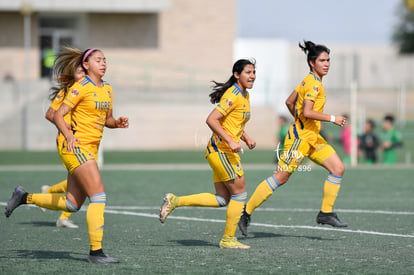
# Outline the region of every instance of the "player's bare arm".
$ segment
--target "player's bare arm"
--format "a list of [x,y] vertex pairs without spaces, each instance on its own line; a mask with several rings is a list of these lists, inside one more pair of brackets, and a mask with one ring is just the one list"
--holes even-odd
[[298,94],[295,89],[289,96],[286,100],[285,103],[289,111],[292,115],[294,118],[295,116],[295,108],[298,95]]
[[233,152],[239,152],[241,149],[241,145],[233,140],[222,127],[220,123],[220,119],[223,118],[223,114],[221,114],[218,110],[214,109],[210,114],[207,119],[206,122],[209,127],[213,131],[223,140],[228,143],[228,144],[230,148]]
[[337,125],[342,127],[343,126],[344,126],[346,121],[345,117],[339,115],[335,115],[335,116],[318,112],[313,110],[314,102],[310,100],[305,99],[304,101],[303,114],[305,118],[307,118],[321,121],[332,122]]

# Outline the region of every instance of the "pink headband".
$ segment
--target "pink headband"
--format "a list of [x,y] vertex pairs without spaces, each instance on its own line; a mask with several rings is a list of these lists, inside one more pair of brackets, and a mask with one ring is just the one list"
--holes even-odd
[[85,53],[83,57],[82,62],[85,62],[86,58],[94,51],[97,49],[94,48],[89,49],[86,53]]

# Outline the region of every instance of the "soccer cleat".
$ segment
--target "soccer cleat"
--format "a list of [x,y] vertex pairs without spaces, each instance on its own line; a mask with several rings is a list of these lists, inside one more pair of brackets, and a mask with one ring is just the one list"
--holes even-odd
[[15,209],[22,204],[22,199],[27,193],[22,186],[17,186],[14,191],[12,195],[7,204],[5,214],[7,218],[10,217],[10,216],[14,210]]
[[348,225],[349,224],[340,221],[336,213],[324,213],[320,211],[318,215],[317,214],[316,222],[319,224],[326,224],[330,225],[334,227],[347,227]]
[[[46,194],[48,193],[47,190],[49,187],[48,185],[42,185],[41,188],[41,193]],[[46,212],[46,208],[40,207],[39,207],[42,212]]]
[[176,196],[174,194],[170,193],[169,193],[165,195],[163,204],[161,205],[160,212],[160,218],[159,218],[161,223],[164,223],[168,215],[176,208],[178,204],[178,200]]
[[103,253],[99,255],[89,255],[88,258],[88,262],[91,263],[100,263],[104,264],[111,263],[118,263],[121,261],[118,259],[113,257],[107,256]]
[[58,227],[75,228],[79,228],[79,226],[75,224],[69,219],[58,219],[56,223],[57,228]]
[[237,249],[248,249],[251,247],[240,242],[234,237],[229,237],[223,236],[223,237],[220,242],[219,245],[220,248]]
[[248,236],[248,232],[247,228],[250,224],[251,219],[251,215],[248,214],[245,210],[245,208],[244,207],[238,226],[243,235],[247,237]]

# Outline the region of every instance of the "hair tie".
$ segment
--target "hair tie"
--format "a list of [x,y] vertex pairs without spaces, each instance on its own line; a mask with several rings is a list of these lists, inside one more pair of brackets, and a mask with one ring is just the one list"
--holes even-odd
[[94,51],[97,49],[94,48],[90,48],[92,49],[87,50],[83,57],[82,62],[82,63],[85,62],[86,58]]

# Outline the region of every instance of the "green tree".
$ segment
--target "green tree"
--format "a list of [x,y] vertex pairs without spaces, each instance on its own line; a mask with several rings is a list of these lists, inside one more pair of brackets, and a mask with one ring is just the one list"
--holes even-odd
[[414,0],[403,0],[398,10],[398,12],[400,19],[394,30],[392,39],[397,45],[401,54],[410,54],[414,53]]

